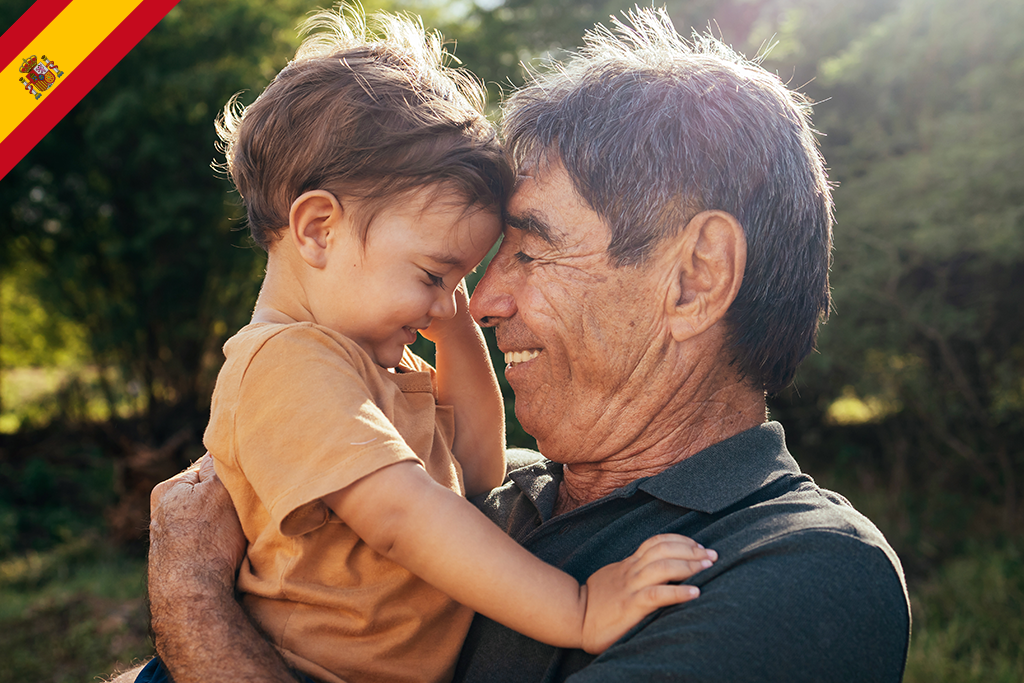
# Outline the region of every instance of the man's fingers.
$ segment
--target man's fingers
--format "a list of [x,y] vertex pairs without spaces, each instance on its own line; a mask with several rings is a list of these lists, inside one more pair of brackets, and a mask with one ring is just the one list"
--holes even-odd
[[247,542],[228,492],[216,475],[212,458],[207,453],[189,468],[155,487],[151,496],[150,545],[151,561],[157,551],[163,558],[168,552],[172,555],[196,551],[181,542],[179,538],[202,538],[206,564],[222,560],[233,572],[241,562],[245,552]]
[[193,463],[183,471],[156,485],[151,492],[151,516],[164,498],[174,489],[179,486],[193,487],[202,482],[207,481],[215,477],[213,460],[208,452],[203,457]]
[[183,485],[189,486],[193,486],[199,481],[198,468],[195,463],[189,468],[158,484],[154,487],[151,493],[151,514],[159,505],[162,499],[170,493],[175,487]]
[[216,476],[214,461],[209,452],[208,452],[193,465],[197,467],[199,482],[211,479]]

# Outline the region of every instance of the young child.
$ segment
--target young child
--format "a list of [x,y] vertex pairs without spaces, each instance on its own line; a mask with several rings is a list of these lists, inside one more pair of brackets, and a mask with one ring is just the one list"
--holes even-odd
[[[425,38],[421,27],[404,18],[381,15],[383,39],[368,38],[360,19],[322,12],[311,21],[321,32],[306,40],[293,60],[243,114],[230,102],[220,127],[230,173],[245,202],[254,240],[269,251],[266,277],[251,323],[226,343],[205,441],[234,503],[250,546],[237,583],[248,611],[295,669],[319,681],[448,681],[474,609],[547,644],[600,653],[651,610],[694,598],[697,589],[673,584],[710,565],[709,553],[685,537],[655,537],[626,560],[596,572],[585,585],[537,559],[506,536],[463,498],[499,485],[505,472],[502,401],[480,330],[469,315],[463,281],[501,235],[501,207],[514,179],[492,128],[482,114],[482,90],[466,74],[443,67],[439,37]],[[407,349],[419,332],[437,344],[437,372]]]

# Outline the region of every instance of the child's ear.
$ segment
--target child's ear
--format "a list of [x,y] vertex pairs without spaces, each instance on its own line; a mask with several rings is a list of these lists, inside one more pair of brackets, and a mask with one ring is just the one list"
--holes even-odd
[[330,234],[345,227],[342,222],[343,210],[339,201],[333,193],[323,190],[312,190],[302,194],[291,205],[289,216],[289,233],[302,257],[307,264],[315,268],[323,268],[326,264],[327,256],[326,251]]
[[702,333],[723,318],[735,299],[742,283],[746,262],[746,238],[743,228],[735,217],[723,211],[703,211],[693,217],[671,246],[675,249],[674,277],[668,293],[666,310],[672,335],[679,342]]

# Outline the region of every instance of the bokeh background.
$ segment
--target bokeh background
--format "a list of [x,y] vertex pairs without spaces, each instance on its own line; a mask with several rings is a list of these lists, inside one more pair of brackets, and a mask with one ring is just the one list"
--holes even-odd
[[[903,559],[913,603],[914,631],[906,681],[1024,681],[1024,314],[1024,3],[1012,0],[674,0],[665,5],[680,32],[712,32],[815,101],[815,123],[836,189],[834,312],[793,387],[771,401],[772,416],[785,424],[795,456],[819,482],[846,495],[881,527]],[[84,681],[151,654],[144,597],[147,502],[150,487],[202,454],[201,440],[223,341],[248,320],[265,260],[247,237],[239,199],[210,165],[215,160],[213,117],[235,91],[249,103],[295,51],[297,26],[316,0],[183,0],[0,184],[0,681]],[[623,1],[529,0],[367,2],[364,7],[409,10],[450,39],[449,50],[488,84],[495,121],[501,95],[523,82],[525,70],[578,45],[584,30],[632,5]],[[0,0],[0,28],[10,26],[31,4],[31,0]],[[508,393],[509,443],[532,445],[514,419]]]

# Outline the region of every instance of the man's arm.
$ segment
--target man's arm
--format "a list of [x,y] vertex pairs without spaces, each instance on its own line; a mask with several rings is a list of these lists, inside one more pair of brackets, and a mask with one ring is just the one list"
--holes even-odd
[[124,672],[120,672],[116,671],[110,674],[105,683],[133,683],[145,665],[143,664]]
[[235,575],[246,550],[246,542],[228,493],[215,474],[212,459],[207,455],[191,468],[154,488],[151,498],[151,519],[148,585],[152,625],[157,651],[177,683],[196,683],[214,680],[237,680],[280,683],[297,681],[284,661],[251,623],[234,596]]

